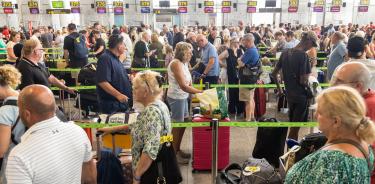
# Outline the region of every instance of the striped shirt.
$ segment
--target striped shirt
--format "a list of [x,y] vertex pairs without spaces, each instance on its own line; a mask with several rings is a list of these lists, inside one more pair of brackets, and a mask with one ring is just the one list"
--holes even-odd
[[79,127],[73,123],[63,123],[56,117],[35,124],[27,130],[21,138],[21,143],[16,146],[11,152],[9,156],[6,171],[7,180],[9,184],[69,184],[80,184],[81,182],[82,164],[91,160],[92,159],[90,142],[84,131]]

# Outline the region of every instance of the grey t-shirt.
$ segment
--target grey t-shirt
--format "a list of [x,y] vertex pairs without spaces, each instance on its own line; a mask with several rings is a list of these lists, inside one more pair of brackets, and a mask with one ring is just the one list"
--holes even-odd
[[[16,120],[19,114],[18,108],[17,106],[9,105],[5,105],[0,107],[0,125],[3,125],[12,127],[16,122]],[[7,159],[10,152],[15,145],[11,142],[11,143],[6,153],[5,153],[0,174],[0,183],[2,184],[6,184],[5,171],[5,167],[7,163]],[[13,132],[15,136],[15,140],[19,142],[21,141],[21,137],[24,133],[25,131],[25,127],[20,119],[19,121],[13,131]],[[17,100],[17,97],[9,97],[4,100],[4,104],[7,100]]]
[[337,67],[338,66],[344,62],[345,54],[346,56],[347,50],[345,45],[343,42],[339,42],[334,48],[332,52],[329,57],[329,59],[327,65],[327,79],[330,80],[334,72]]

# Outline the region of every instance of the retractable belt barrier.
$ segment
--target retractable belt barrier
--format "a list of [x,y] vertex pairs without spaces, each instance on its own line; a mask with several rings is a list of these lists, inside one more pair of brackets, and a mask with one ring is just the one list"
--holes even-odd
[[[217,87],[234,88],[277,88],[276,84],[213,84],[209,86],[212,87]],[[72,86],[74,87],[69,87],[78,91],[87,90],[92,90],[96,89],[96,86]],[[328,87],[331,85],[328,83],[322,83],[318,85],[321,87]],[[193,84],[193,87],[199,87],[201,88],[205,86],[202,84]],[[49,88],[53,91],[57,91],[61,89],[54,87]],[[166,88],[165,89],[169,87],[168,85],[163,85],[162,88]],[[284,87],[284,84],[280,84],[280,87]]]
[[[219,122],[219,127],[238,127],[247,128],[266,127],[315,127],[317,126],[317,122]],[[111,123],[107,124],[101,123],[92,123],[82,122],[76,121],[75,123],[79,126],[83,128],[102,128],[106,127],[123,126],[127,126],[126,124],[120,123]],[[211,123],[209,122],[186,122],[182,123],[171,123],[173,128],[186,128],[191,127],[189,128],[206,127],[210,127]]]

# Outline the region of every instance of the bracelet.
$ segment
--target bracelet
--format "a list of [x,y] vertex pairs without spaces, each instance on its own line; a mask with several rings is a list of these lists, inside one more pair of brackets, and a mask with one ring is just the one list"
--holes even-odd
[[141,180],[141,176],[139,176],[137,177],[134,173],[134,177],[133,177],[135,181],[140,182]]

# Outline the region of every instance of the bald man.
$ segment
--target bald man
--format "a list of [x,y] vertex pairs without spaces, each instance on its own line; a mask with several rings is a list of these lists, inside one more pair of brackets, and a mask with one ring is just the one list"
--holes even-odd
[[203,78],[203,82],[208,82],[211,84],[217,84],[219,77],[220,68],[219,65],[218,54],[216,49],[212,44],[208,42],[207,38],[203,35],[198,33],[197,38],[197,42],[198,46],[202,49],[201,56],[201,60],[204,65],[205,65],[205,69],[202,75],[201,74],[201,78]]
[[364,98],[366,103],[367,109],[367,116],[371,118],[374,122],[375,118],[375,92],[370,89],[371,74],[369,70],[366,65],[360,62],[347,62],[337,67],[330,82],[332,86],[339,85],[348,85],[356,89]]
[[9,156],[6,171],[7,182],[24,184],[33,183],[53,183],[57,184],[76,183],[96,183],[96,167],[92,159],[91,150],[91,145],[83,129],[73,123],[63,123],[55,116],[55,108],[56,106],[53,93],[47,87],[40,85],[31,85],[24,88],[20,93],[18,102],[20,119],[28,129],[22,137],[20,142],[11,152]]

